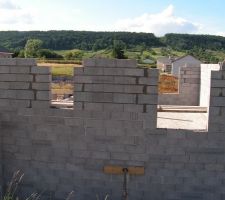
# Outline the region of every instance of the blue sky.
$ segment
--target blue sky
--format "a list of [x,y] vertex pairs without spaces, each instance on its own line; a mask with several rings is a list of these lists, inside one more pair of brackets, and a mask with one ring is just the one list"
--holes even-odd
[[0,0],[0,30],[81,30],[104,31],[121,31],[144,32],[152,32],[159,36],[163,35],[170,32],[178,33],[209,34],[213,34],[225,36],[225,13],[224,9],[225,5],[225,0],[31,0]]

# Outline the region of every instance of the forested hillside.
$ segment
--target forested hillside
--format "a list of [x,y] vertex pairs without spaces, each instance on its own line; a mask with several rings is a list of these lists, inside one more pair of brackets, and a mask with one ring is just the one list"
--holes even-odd
[[138,33],[116,32],[100,32],[78,31],[49,31],[45,32],[41,31],[30,31],[26,32],[10,31],[0,31],[0,45],[12,50],[25,48],[24,47],[28,39],[39,39],[43,41],[43,48],[54,50],[68,50],[72,49],[91,50],[96,50],[109,48],[113,45],[113,40],[121,40],[126,44],[129,49],[138,45],[144,45],[150,47],[154,47],[163,46],[159,38],[155,37],[153,33]]
[[[0,31],[0,45],[15,53],[14,56],[25,57],[36,57],[42,59],[53,59],[76,60],[80,61],[84,58],[99,56],[104,57],[114,57],[113,52],[115,49],[119,47],[120,51],[125,54],[124,57],[128,58],[137,59],[141,64],[144,60],[149,59],[156,64],[157,57],[166,56],[173,56],[178,57],[186,54],[190,54],[201,60],[203,62],[216,63],[225,59],[225,37],[209,35],[172,34],[167,34],[163,37],[157,37],[151,33],[112,32],[102,32],[80,31],[21,31],[23,32],[15,31]],[[33,48],[34,45],[32,41],[36,41],[38,48]],[[26,44],[30,39],[30,48],[26,48]],[[33,52],[27,52],[33,49]]]
[[161,40],[163,44],[164,44],[171,47],[172,48],[178,50],[190,50],[196,48],[206,49],[211,50],[225,50],[225,37],[209,35],[200,35],[180,34],[166,34]]

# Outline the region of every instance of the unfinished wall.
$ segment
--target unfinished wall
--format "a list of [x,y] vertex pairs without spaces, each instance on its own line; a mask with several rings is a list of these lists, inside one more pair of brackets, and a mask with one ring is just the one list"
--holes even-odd
[[[24,64],[32,70],[28,74],[33,77],[25,80],[31,85],[27,90],[35,93],[31,98],[19,100],[24,103],[18,103],[14,95],[1,97],[0,116],[3,155],[2,159],[4,180],[5,185],[15,170],[21,169],[25,174],[22,186],[20,188],[20,196],[25,196],[36,191],[42,193],[42,198],[65,199],[68,193],[72,190],[76,191],[74,199],[83,200],[95,200],[98,193],[102,197],[106,194],[110,194],[110,199],[121,199],[123,183],[123,176],[104,174],[103,167],[107,165],[132,166],[145,166],[145,176],[130,176],[128,183],[129,200],[204,200],[225,199],[224,174],[225,164],[224,103],[224,96],[222,92],[224,88],[224,71],[216,72],[211,76],[216,81],[212,84],[210,117],[215,119],[210,121],[209,133],[178,130],[156,129],[156,119],[157,89],[158,71],[136,68],[136,62],[127,60],[111,60],[99,59],[84,61],[85,68],[75,70],[75,110],[53,109],[39,106],[46,100],[40,101],[39,90],[48,87],[47,79],[34,78],[44,72],[41,68],[33,67],[29,64],[31,60],[23,60]],[[43,81],[47,81],[41,87],[32,89],[33,81]],[[14,94],[17,92],[7,87],[5,94]],[[0,61],[0,68],[12,68],[5,64]],[[17,103],[13,108],[7,101]],[[18,61],[12,66],[19,68]],[[220,90],[219,97],[215,92]],[[17,77],[18,74],[10,77]],[[0,76],[2,81],[4,76]]]
[[200,87],[200,67],[181,67],[180,69],[178,93],[170,94],[159,94],[158,99],[158,104],[161,105],[182,105],[193,106],[197,106],[199,105]]
[[[2,155],[2,136],[0,133],[0,198],[2,198],[3,193],[2,195],[3,190],[2,192],[3,186],[3,176],[2,171],[3,173],[2,162],[3,164]],[[0,124],[0,131],[1,129],[1,122]]]

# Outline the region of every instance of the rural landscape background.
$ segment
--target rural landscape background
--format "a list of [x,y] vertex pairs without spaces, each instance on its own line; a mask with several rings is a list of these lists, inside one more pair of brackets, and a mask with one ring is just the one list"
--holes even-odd
[[[162,37],[157,37],[151,33],[113,32],[101,32],[79,31],[29,31],[25,32],[13,31],[0,31],[0,45],[8,49],[12,52],[14,57],[36,57],[40,66],[47,66],[52,67],[52,73],[53,77],[52,90],[52,94],[71,94],[73,89],[71,82],[73,75],[73,67],[81,65],[83,59],[87,58],[102,57],[111,58],[119,56],[112,53],[116,50],[122,51],[124,58],[136,59],[141,67],[156,67],[156,62],[158,58],[164,56],[179,57],[187,54],[192,55],[200,60],[204,63],[217,63],[224,60],[225,54],[225,37],[220,36],[204,35],[178,34],[167,34]],[[177,80],[168,76],[162,76],[160,81],[164,83],[160,88],[160,92],[177,92]]]

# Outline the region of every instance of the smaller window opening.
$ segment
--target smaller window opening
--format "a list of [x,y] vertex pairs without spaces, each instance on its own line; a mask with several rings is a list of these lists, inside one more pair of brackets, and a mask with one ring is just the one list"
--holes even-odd
[[51,92],[51,106],[52,108],[65,109],[73,109],[74,107],[73,97],[74,89],[73,77],[74,75],[74,64],[64,64],[52,63],[50,64],[52,73]]
[[176,93],[175,94],[179,93],[179,81],[178,77],[175,76],[171,74],[167,73],[161,73],[159,77],[159,94],[164,94],[164,93],[168,94],[172,94]]

